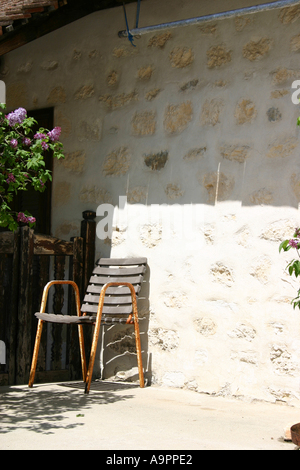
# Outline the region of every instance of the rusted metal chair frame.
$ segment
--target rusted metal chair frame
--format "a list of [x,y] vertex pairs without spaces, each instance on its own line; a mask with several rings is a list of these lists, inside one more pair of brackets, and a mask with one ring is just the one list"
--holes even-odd
[[[44,289],[39,313],[44,314],[46,307],[49,290],[52,285],[62,285],[66,284],[72,286],[75,292],[76,309],[78,319],[74,316],[75,323],[78,324],[79,343],[80,349],[81,361],[83,381],[85,382],[85,393],[89,393],[96,354],[97,346],[101,324],[102,314],[106,291],[110,287],[127,286],[130,290],[132,302],[132,312],[125,323],[134,323],[138,366],[140,387],[144,389],[144,378],[142,361],[140,337],[136,293],[133,285],[127,282],[109,282],[104,285],[101,291],[97,310],[96,321],[92,318],[81,312],[79,290],[77,285],[74,281],[64,280],[55,280],[47,283]],[[37,330],[28,386],[32,388],[34,381],[43,325],[48,320],[39,319]],[[88,370],[86,364],[86,360],[84,344],[83,324],[88,324],[95,325],[91,349]]]

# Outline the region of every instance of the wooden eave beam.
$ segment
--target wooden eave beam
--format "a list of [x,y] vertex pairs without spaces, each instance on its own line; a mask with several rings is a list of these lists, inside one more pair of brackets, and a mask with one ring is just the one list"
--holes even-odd
[[[121,0],[98,0],[90,1],[78,0],[73,3],[69,0],[68,4],[61,7],[56,10],[35,18],[31,18],[29,22],[25,25],[17,26],[15,30],[11,32],[3,34],[0,38],[0,56],[1,56],[47,34],[90,14],[100,10],[111,8],[122,5]],[[137,0],[125,0],[125,3],[132,3]]]

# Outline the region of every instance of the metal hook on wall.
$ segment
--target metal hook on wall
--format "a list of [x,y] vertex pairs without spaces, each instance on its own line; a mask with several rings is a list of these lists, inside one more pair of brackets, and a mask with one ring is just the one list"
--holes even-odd
[[[129,29],[128,21],[127,17],[126,10],[124,2],[123,3],[123,7],[126,25],[126,30],[127,36],[129,40],[134,47],[136,47],[136,46],[133,42],[134,37],[131,33]],[[141,0],[138,0],[137,3],[137,7],[136,20],[135,29],[139,28],[138,27],[140,11],[140,6]]]

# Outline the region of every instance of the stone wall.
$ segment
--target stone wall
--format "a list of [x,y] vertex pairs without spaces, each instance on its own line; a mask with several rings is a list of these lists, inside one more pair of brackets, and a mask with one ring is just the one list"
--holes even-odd
[[[149,268],[140,307],[144,319],[141,323],[145,366],[154,383],[218,395],[235,396],[299,404],[300,341],[299,314],[289,305],[299,285],[283,271],[289,256],[277,253],[280,241],[293,235],[294,227],[299,224],[298,207],[300,196],[299,137],[296,121],[300,109],[291,102],[291,83],[300,77],[299,61],[300,43],[299,34],[300,6],[150,34],[134,39],[136,48],[116,34],[125,27],[122,8],[93,14],[4,56],[1,78],[6,82],[8,107],[24,106],[31,109],[54,106],[55,124],[62,127],[66,159],[55,163],[53,189],[53,235],[67,238],[78,233],[82,211],[107,203],[115,206],[112,239],[97,241],[97,256],[148,256]],[[105,376],[126,377],[135,372],[132,333],[125,328],[123,333],[114,329],[106,331]],[[164,1],[164,8],[156,8],[161,2],[149,0],[142,3],[143,22],[155,24],[181,17],[183,7],[180,1]],[[199,12],[199,2],[185,2],[186,18],[209,12],[211,2],[202,2],[207,10]],[[133,22],[136,6],[128,5],[129,20]],[[119,196],[127,196],[127,204],[120,204]]]

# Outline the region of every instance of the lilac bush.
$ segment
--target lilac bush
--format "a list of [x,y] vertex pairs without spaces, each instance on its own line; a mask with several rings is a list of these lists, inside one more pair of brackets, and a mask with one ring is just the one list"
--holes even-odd
[[45,183],[51,180],[51,172],[45,169],[44,151],[51,150],[54,158],[63,158],[63,147],[59,140],[61,129],[60,127],[56,127],[50,131],[41,127],[38,132],[33,135],[32,127],[37,123],[33,118],[27,117],[27,111],[23,108],[19,108],[12,112],[6,115],[5,112],[6,106],[0,103],[0,166],[1,170],[0,175],[0,227],[6,227],[13,231],[18,227],[19,223],[25,223],[32,227],[36,221],[34,217],[26,211],[22,212],[16,212],[12,211],[10,206],[14,196],[20,191],[24,191],[33,186],[35,191],[43,192],[46,187]]

